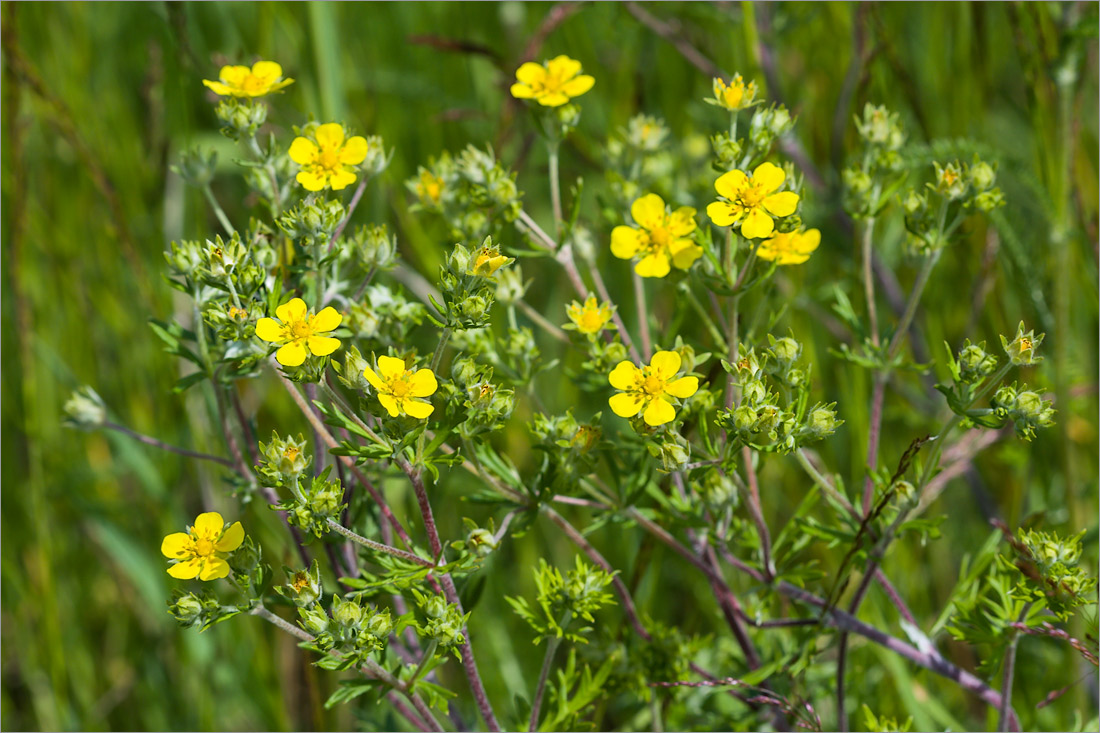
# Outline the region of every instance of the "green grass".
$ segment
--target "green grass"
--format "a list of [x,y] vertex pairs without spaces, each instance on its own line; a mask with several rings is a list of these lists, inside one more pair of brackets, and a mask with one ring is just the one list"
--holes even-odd
[[[382,708],[322,710],[334,676],[312,668],[290,641],[255,619],[236,619],[202,634],[178,629],[163,605],[175,583],[165,573],[158,542],[204,507],[233,507],[217,471],[107,434],[81,434],[60,426],[61,406],[74,386],[92,384],[122,423],[178,445],[220,453],[199,393],[171,394],[179,369],[146,324],[181,307],[160,277],[167,242],[217,231],[203,199],[169,170],[181,151],[193,145],[219,148],[224,172],[232,172],[233,147],[221,136],[201,79],[215,77],[221,62],[274,58],[298,81],[272,105],[272,128],[282,139],[311,115],[382,136],[397,152],[381,184],[370,186],[355,221],[390,223],[408,260],[431,278],[449,242],[436,222],[410,214],[401,182],[432,154],[487,142],[516,169],[532,214],[548,217],[545,159],[525,112],[506,95],[512,73],[552,7],[544,4],[10,3],[3,6],[2,571],[2,724],[5,729],[386,729],[400,723]],[[1026,378],[1057,394],[1058,424],[1030,444],[1000,441],[939,499],[943,540],[893,550],[884,566],[922,621],[936,618],[954,585],[960,559],[981,549],[992,513],[1013,525],[1033,516],[1062,531],[1090,528],[1086,549],[1094,568],[1097,554],[1097,58],[1095,5],[1077,8],[1093,35],[1077,40],[1072,90],[1061,100],[1053,76],[1062,65],[1057,30],[1067,6],[944,3],[743,5],[645,4],[722,70],[765,80],[753,44],[759,38],[774,56],[778,95],[799,115],[796,134],[825,183],[808,197],[806,214],[826,235],[819,254],[788,278],[796,298],[780,326],[805,342],[820,396],[838,400],[846,427],[820,449],[832,468],[848,476],[862,474],[870,381],[865,373],[827,355],[837,343],[817,321],[836,284],[858,291],[858,244],[838,223],[838,168],[855,139],[852,117],[868,100],[900,111],[913,142],[939,141],[926,156],[994,159],[1009,206],[942,257],[917,323],[927,345],[986,339],[992,345],[1021,319],[1047,333],[1048,362]],[[586,178],[586,217],[595,223],[601,179],[599,144],[637,111],[663,116],[678,139],[712,132],[724,120],[702,102],[711,80],[618,3],[584,5],[550,30],[535,56],[569,53],[597,78],[578,132],[563,150],[563,181]],[[541,654],[502,596],[533,593],[530,568],[541,555],[564,566],[575,550],[542,524],[495,556],[477,614],[497,625],[472,630],[493,699],[531,694]],[[876,713],[913,718],[918,726],[986,726],[986,710],[946,682],[866,644],[856,645],[850,659],[852,698],[878,701]],[[638,606],[653,617],[701,634],[713,629],[714,603],[701,576],[648,572],[678,560],[637,533],[609,526],[595,540],[635,584]],[[1022,643],[1017,705],[1027,725],[1045,730],[1073,724],[1074,706],[1095,710],[1095,686],[1085,681],[1042,711],[1034,708],[1048,691],[1077,681],[1073,652],[1053,642]],[[883,456],[898,456],[942,409],[913,379],[914,402],[888,401]],[[245,400],[261,404],[261,434],[302,424],[275,384],[250,383]],[[763,474],[771,519],[777,528],[809,485],[786,469]],[[899,221],[884,221],[879,254],[907,290],[916,272],[901,254]],[[270,512],[252,505],[241,517],[276,557],[290,550]],[[531,300],[557,320],[564,286],[538,284]],[[863,617],[879,625],[892,624],[888,604],[873,597]],[[238,181],[229,175],[214,184],[223,203],[240,201]],[[500,444],[525,445],[526,429],[516,420]],[[967,648],[946,646],[950,657],[967,668],[976,662]],[[387,489],[395,504],[411,513],[412,501],[398,484]],[[441,518],[446,537],[461,532],[459,512]],[[614,294],[629,295],[629,280],[608,277]],[[237,223],[250,213],[237,203],[226,208]],[[461,688],[457,664],[440,673]],[[695,188],[701,209],[709,192]],[[654,306],[672,312],[670,297]]]

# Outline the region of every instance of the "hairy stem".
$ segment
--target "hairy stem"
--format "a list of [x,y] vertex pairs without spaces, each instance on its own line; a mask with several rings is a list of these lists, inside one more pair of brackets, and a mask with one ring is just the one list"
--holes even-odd
[[633,278],[635,297],[642,348],[641,352],[644,359],[648,361],[653,354],[649,324],[649,317],[644,286],[641,276],[637,272],[633,272]]
[[234,462],[225,458],[187,449],[172,445],[158,439],[137,432],[117,423],[108,421],[103,423],[102,427],[119,432],[144,444],[184,456],[212,462],[233,469],[237,468]]
[[343,526],[330,518],[325,521],[329,528],[356,543],[371,550],[384,553],[426,567],[435,567],[432,562],[413,554],[385,544],[368,539]]

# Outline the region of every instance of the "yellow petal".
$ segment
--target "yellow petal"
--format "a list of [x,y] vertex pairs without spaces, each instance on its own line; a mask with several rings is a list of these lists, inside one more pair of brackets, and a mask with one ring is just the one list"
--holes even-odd
[[547,72],[552,75],[563,81],[570,79],[578,74],[582,68],[581,63],[565,55],[559,55],[547,63]]
[[233,87],[240,87],[246,78],[250,73],[249,67],[238,65],[228,65],[222,67],[219,73],[220,80],[226,84]]
[[674,236],[679,237],[683,237],[693,232],[696,228],[696,223],[694,218],[697,212],[693,207],[680,207],[669,216],[668,227],[669,232]]
[[765,209],[775,216],[788,216],[794,213],[800,197],[795,192],[785,191],[773,194],[763,199],[762,203]]
[[667,423],[671,421],[675,418],[675,410],[669,402],[659,399],[652,399],[643,416],[645,423],[651,426],[659,426]]
[[265,341],[272,342],[280,342],[284,340],[284,330],[282,326],[272,318],[260,318],[256,324],[255,333],[257,337]]
[[570,97],[577,97],[583,95],[593,87],[595,81],[594,77],[587,75],[580,75],[562,85],[561,91]]
[[556,107],[561,106],[569,102],[569,97],[563,93],[559,92],[550,92],[536,97],[540,105],[548,107]]
[[769,162],[763,162],[753,170],[753,183],[758,186],[764,191],[774,191],[782,185],[785,179],[785,173],[783,169]]
[[692,396],[698,389],[698,377],[691,376],[682,378],[668,383],[665,387],[665,392],[675,397],[683,399]]
[[617,226],[612,230],[611,245],[611,250],[614,256],[621,259],[630,259],[639,251],[643,239],[646,235],[642,232],[632,227],[624,226]]
[[673,256],[673,264],[678,268],[684,270],[689,269],[694,262],[702,256],[703,252],[702,248],[690,240],[676,240],[670,248]]
[[516,72],[516,79],[526,85],[532,85],[544,79],[547,73],[545,68],[540,64],[532,62],[526,62],[519,67]]
[[234,90],[220,82],[207,80],[203,80],[203,84],[217,94],[223,96],[234,95]]
[[168,574],[173,577],[179,579],[192,579],[196,577],[202,568],[202,559],[194,558],[188,561],[174,564],[169,566],[167,570]]
[[817,249],[820,244],[821,238],[821,233],[817,228],[808,230],[798,238],[796,248],[798,253],[807,255]]
[[781,260],[783,256],[783,250],[775,246],[777,241],[781,235],[777,235],[777,237],[764,241],[757,249],[757,257],[767,261]]
[[196,536],[212,538],[221,534],[225,523],[221,515],[216,512],[208,512],[198,515],[194,524],[194,529]]
[[665,203],[661,197],[655,194],[648,194],[635,200],[631,207],[631,215],[636,224],[648,230],[652,230],[661,227],[665,224]]
[[296,176],[296,181],[307,190],[313,192],[321,191],[327,185],[328,177],[311,169],[300,171]]
[[741,229],[742,236],[749,239],[769,237],[774,232],[774,223],[771,217],[760,207],[755,207],[749,211],[742,224]]
[[297,137],[293,141],[289,149],[288,154],[292,161],[299,165],[308,165],[313,163],[319,153],[317,145],[312,141],[303,137]]
[[736,220],[733,207],[728,203],[720,201],[716,201],[709,204],[707,208],[707,215],[716,226],[728,226],[734,223]]
[[679,371],[681,364],[681,358],[678,352],[665,350],[656,352],[651,359],[650,365],[660,379],[664,380],[668,380]]
[[339,159],[341,163],[348,165],[358,165],[364,161],[368,151],[368,145],[366,139],[361,136],[355,136],[347,140],[339,154]]
[[400,414],[396,400],[391,395],[380,392],[379,391],[378,396],[379,401],[389,414],[390,416],[395,417]]
[[378,363],[379,371],[384,379],[388,381],[403,375],[406,370],[405,360],[386,355],[378,357]]
[[167,535],[163,540],[161,547],[161,551],[164,556],[171,558],[183,557],[187,555],[193,546],[193,541],[189,534],[180,532]]
[[635,388],[640,378],[640,371],[635,364],[629,361],[622,361],[609,373],[609,383],[617,389],[628,391]]
[[609,400],[609,405],[616,414],[621,417],[628,418],[635,416],[641,409],[644,400],[636,394],[619,393],[612,396]]
[[285,324],[301,321],[307,314],[308,308],[305,302],[300,298],[296,297],[276,308],[276,316]]
[[310,352],[316,356],[327,356],[340,348],[341,344],[340,340],[335,338],[320,336],[310,336],[307,340],[307,344]]
[[206,581],[214,580],[226,577],[230,571],[229,565],[225,560],[218,558],[207,558],[199,576],[199,580]]
[[372,370],[369,366],[364,369],[364,376],[371,385],[373,387],[377,390],[382,390],[386,388],[382,380],[373,369]]
[[326,123],[317,127],[314,133],[315,138],[319,147],[323,149],[330,149],[335,150],[340,148],[344,141],[345,137],[343,126],[338,123]]
[[296,341],[287,344],[281,347],[276,353],[276,359],[282,366],[299,366],[306,360],[306,349],[304,344],[300,341]]
[[283,71],[281,65],[272,61],[258,61],[252,65],[251,73],[255,76],[269,83],[274,82],[283,76]]
[[236,550],[242,543],[245,535],[242,524],[239,521],[232,524],[223,534],[221,538],[215,545],[215,549],[221,552],[230,552]]
[[535,97],[535,93],[533,89],[525,83],[518,82],[511,85],[510,92],[513,97],[519,99],[530,99]]
[[333,190],[342,190],[357,180],[356,174],[349,170],[341,168],[330,175],[329,181],[330,185]]
[[330,306],[323,309],[313,317],[311,325],[314,332],[326,332],[334,330],[338,327],[342,321],[342,315],[332,307]]
[[658,278],[666,276],[670,272],[669,258],[663,252],[650,254],[640,260],[635,267],[635,272],[642,277],[653,277]]
[[747,186],[748,179],[745,173],[739,170],[733,170],[724,174],[715,181],[715,189],[720,195],[732,200],[737,198],[742,190]]
[[437,390],[438,386],[436,377],[431,370],[425,368],[416,371],[409,380],[409,394],[415,397],[426,397],[431,395]]
[[423,419],[428,417],[434,412],[434,406],[429,403],[413,399],[407,399],[403,401],[402,406],[406,414],[417,419]]

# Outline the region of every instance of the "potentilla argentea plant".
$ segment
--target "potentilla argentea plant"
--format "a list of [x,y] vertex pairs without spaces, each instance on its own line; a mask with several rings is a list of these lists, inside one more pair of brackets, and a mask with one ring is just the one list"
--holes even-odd
[[[89,387],[74,393],[65,411],[76,427],[113,429],[224,467],[236,502],[260,502],[277,514],[297,554],[276,572],[265,549],[241,522],[209,510],[162,541],[167,573],[181,583],[168,608],[180,625],[204,629],[235,616],[255,615],[297,638],[320,668],[350,671],[328,703],[391,706],[414,729],[579,730],[609,719],[636,729],[843,729],[856,708],[871,729],[905,729],[846,691],[848,649],[853,635],[954,683],[996,711],[1001,730],[1020,728],[1011,700],[1013,661],[1021,635],[1069,638],[1061,627],[1096,600],[1096,582],[1079,564],[1081,538],[1006,526],[998,560],[966,578],[934,630],[913,616],[881,565],[892,546],[937,539],[938,521],[924,517],[946,485],[944,457],[977,432],[1010,430],[1029,441],[1057,416],[1043,390],[1027,387],[1043,338],[1021,324],[1012,337],[978,334],[917,364],[907,351],[913,322],[943,251],[958,244],[963,227],[1004,204],[994,165],[978,159],[911,166],[899,115],[870,104],[854,122],[860,142],[842,173],[842,207],[860,241],[857,298],[837,287],[831,307],[845,336],[825,358],[866,371],[870,393],[821,394],[804,344],[810,324],[781,326],[783,273],[842,243],[824,238],[823,204],[780,150],[797,119],[740,74],[713,80],[712,154],[700,166],[675,153],[674,133],[656,116],[641,113],[609,138],[603,152],[607,193],[596,202],[579,180],[564,199],[559,164],[598,80],[568,55],[520,65],[510,89],[547,152],[550,199],[545,221],[533,216],[517,173],[487,145],[437,154],[400,187],[382,178],[391,157],[381,139],[349,121],[304,121],[287,140],[265,133],[270,95],[295,91],[277,62],[224,67],[209,87],[224,134],[241,145],[241,173],[257,206],[249,222],[232,221],[212,193],[216,159],[201,150],[186,154],[176,172],[204,193],[223,231],[171,244],[165,255],[167,281],[191,300],[191,319],[153,323],[155,334],[190,368],[177,390],[206,388],[228,457],[185,451],[127,430]],[[710,587],[721,616],[683,628],[655,617],[634,599],[639,581],[607,560],[593,533],[608,525],[671,550],[655,582],[694,572]],[[537,683],[514,699],[493,699],[482,679],[494,647],[471,642],[501,625],[468,599],[474,587],[501,595],[530,629],[531,654],[543,658]],[[448,231],[436,276],[424,279],[405,261],[392,222],[350,223],[372,181]],[[879,452],[884,409],[897,399],[898,374],[934,371],[944,422],[914,431],[902,456]],[[493,564],[503,545],[532,542],[528,528],[542,521],[576,549],[571,563],[537,560],[534,599],[479,584],[479,575],[530,573]],[[904,249],[919,271],[895,323],[879,315],[872,263],[883,221],[904,226]],[[852,402],[871,405],[864,474],[845,479],[825,465],[815,447],[842,434]],[[278,425],[265,443],[238,393],[245,379],[277,384],[301,411],[302,425]],[[464,535],[444,537],[434,516],[470,510],[439,486],[458,474],[473,478],[485,517],[464,519]],[[904,637],[860,619],[859,608],[873,586],[883,588],[903,620]],[[977,650],[982,666],[973,674],[946,659],[934,634],[944,630]],[[764,469],[805,486],[802,505],[777,508]],[[533,284],[559,280],[572,292],[546,309],[528,302]],[[401,485],[417,509],[412,518],[390,507],[382,483]],[[676,298],[690,318],[671,322],[646,300]],[[729,704],[703,707],[687,695],[715,687]],[[615,300],[604,278],[631,282],[633,297]],[[528,440],[522,452],[498,436],[518,424]],[[1095,638],[1073,646],[1096,666]],[[811,545],[834,560],[824,567],[808,554]]]

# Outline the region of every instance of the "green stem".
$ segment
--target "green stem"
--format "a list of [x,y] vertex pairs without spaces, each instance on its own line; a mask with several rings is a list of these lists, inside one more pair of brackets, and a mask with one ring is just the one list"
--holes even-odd
[[559,180],[559,142],[550,142],[548,146],[549,150],[548,154],[549,160],[549,174],[551,193],[552,208],[557,236],[560,240],[563,218]]
[[368,539],[343,526],[329,517],[325,522],[329,528],[356,543],[371,550],[384,553],[426,567],[434,567],[434,563],[418,556],[391,546]]
[[[540,713],[541,704],[549,674],[555,654],[562,641],[562,637],[556,636],[548,641],[533,701],[528,730],[533,732],[537,730],[538,721]],[[566,610],[559,625],[563,632],[571,617],[571,613]]]
[[685,293],[689,302],[700,317],[715,343],[724,353],[728,350],[728,346],[725,337],[714,321],[701,303],[695,295],[691,287],[689,286],[680,291]]
[[413,673],[409,679],[405,684],[411,689],[415,684],[422,673],[424,668],[434,657],[438,644],[438,640],[433,637],[430,641]]
[[[872,342],[875,347],[879,346],[879,329],[875,296],[875,291],[872,264],[872,253],[873,235],[875,224],[875,217],[871,216],[866,222],[862,244],[863,274],[864,287]],[[877,204],[878,195],[876,186],[873,198]]]
[[203,186],[202,190],[207,200],[211,206],[222,227],[225,231],[227,235],[232,235],[235,231],[224,211],[216,199],[209,184]]
[[515,303],[533,322],[544,330],[551,336],[558,340],[568,344],[571,341],[566,333],[543,316],[539,312],[523,299],[519,299]]
[[644,284],[641,277],[637,272],[633,272],[633,277],[636,303],[643,358],[648,361],[651,357],[652,353],[652,346],[651,337],[648,319],[648,312]]
[[440,362],[446,345],[449,340],[452,333],[452,328],[448,326],[444,328],[441,334],[439,344],[434,354],[429,368],[434,374]]

